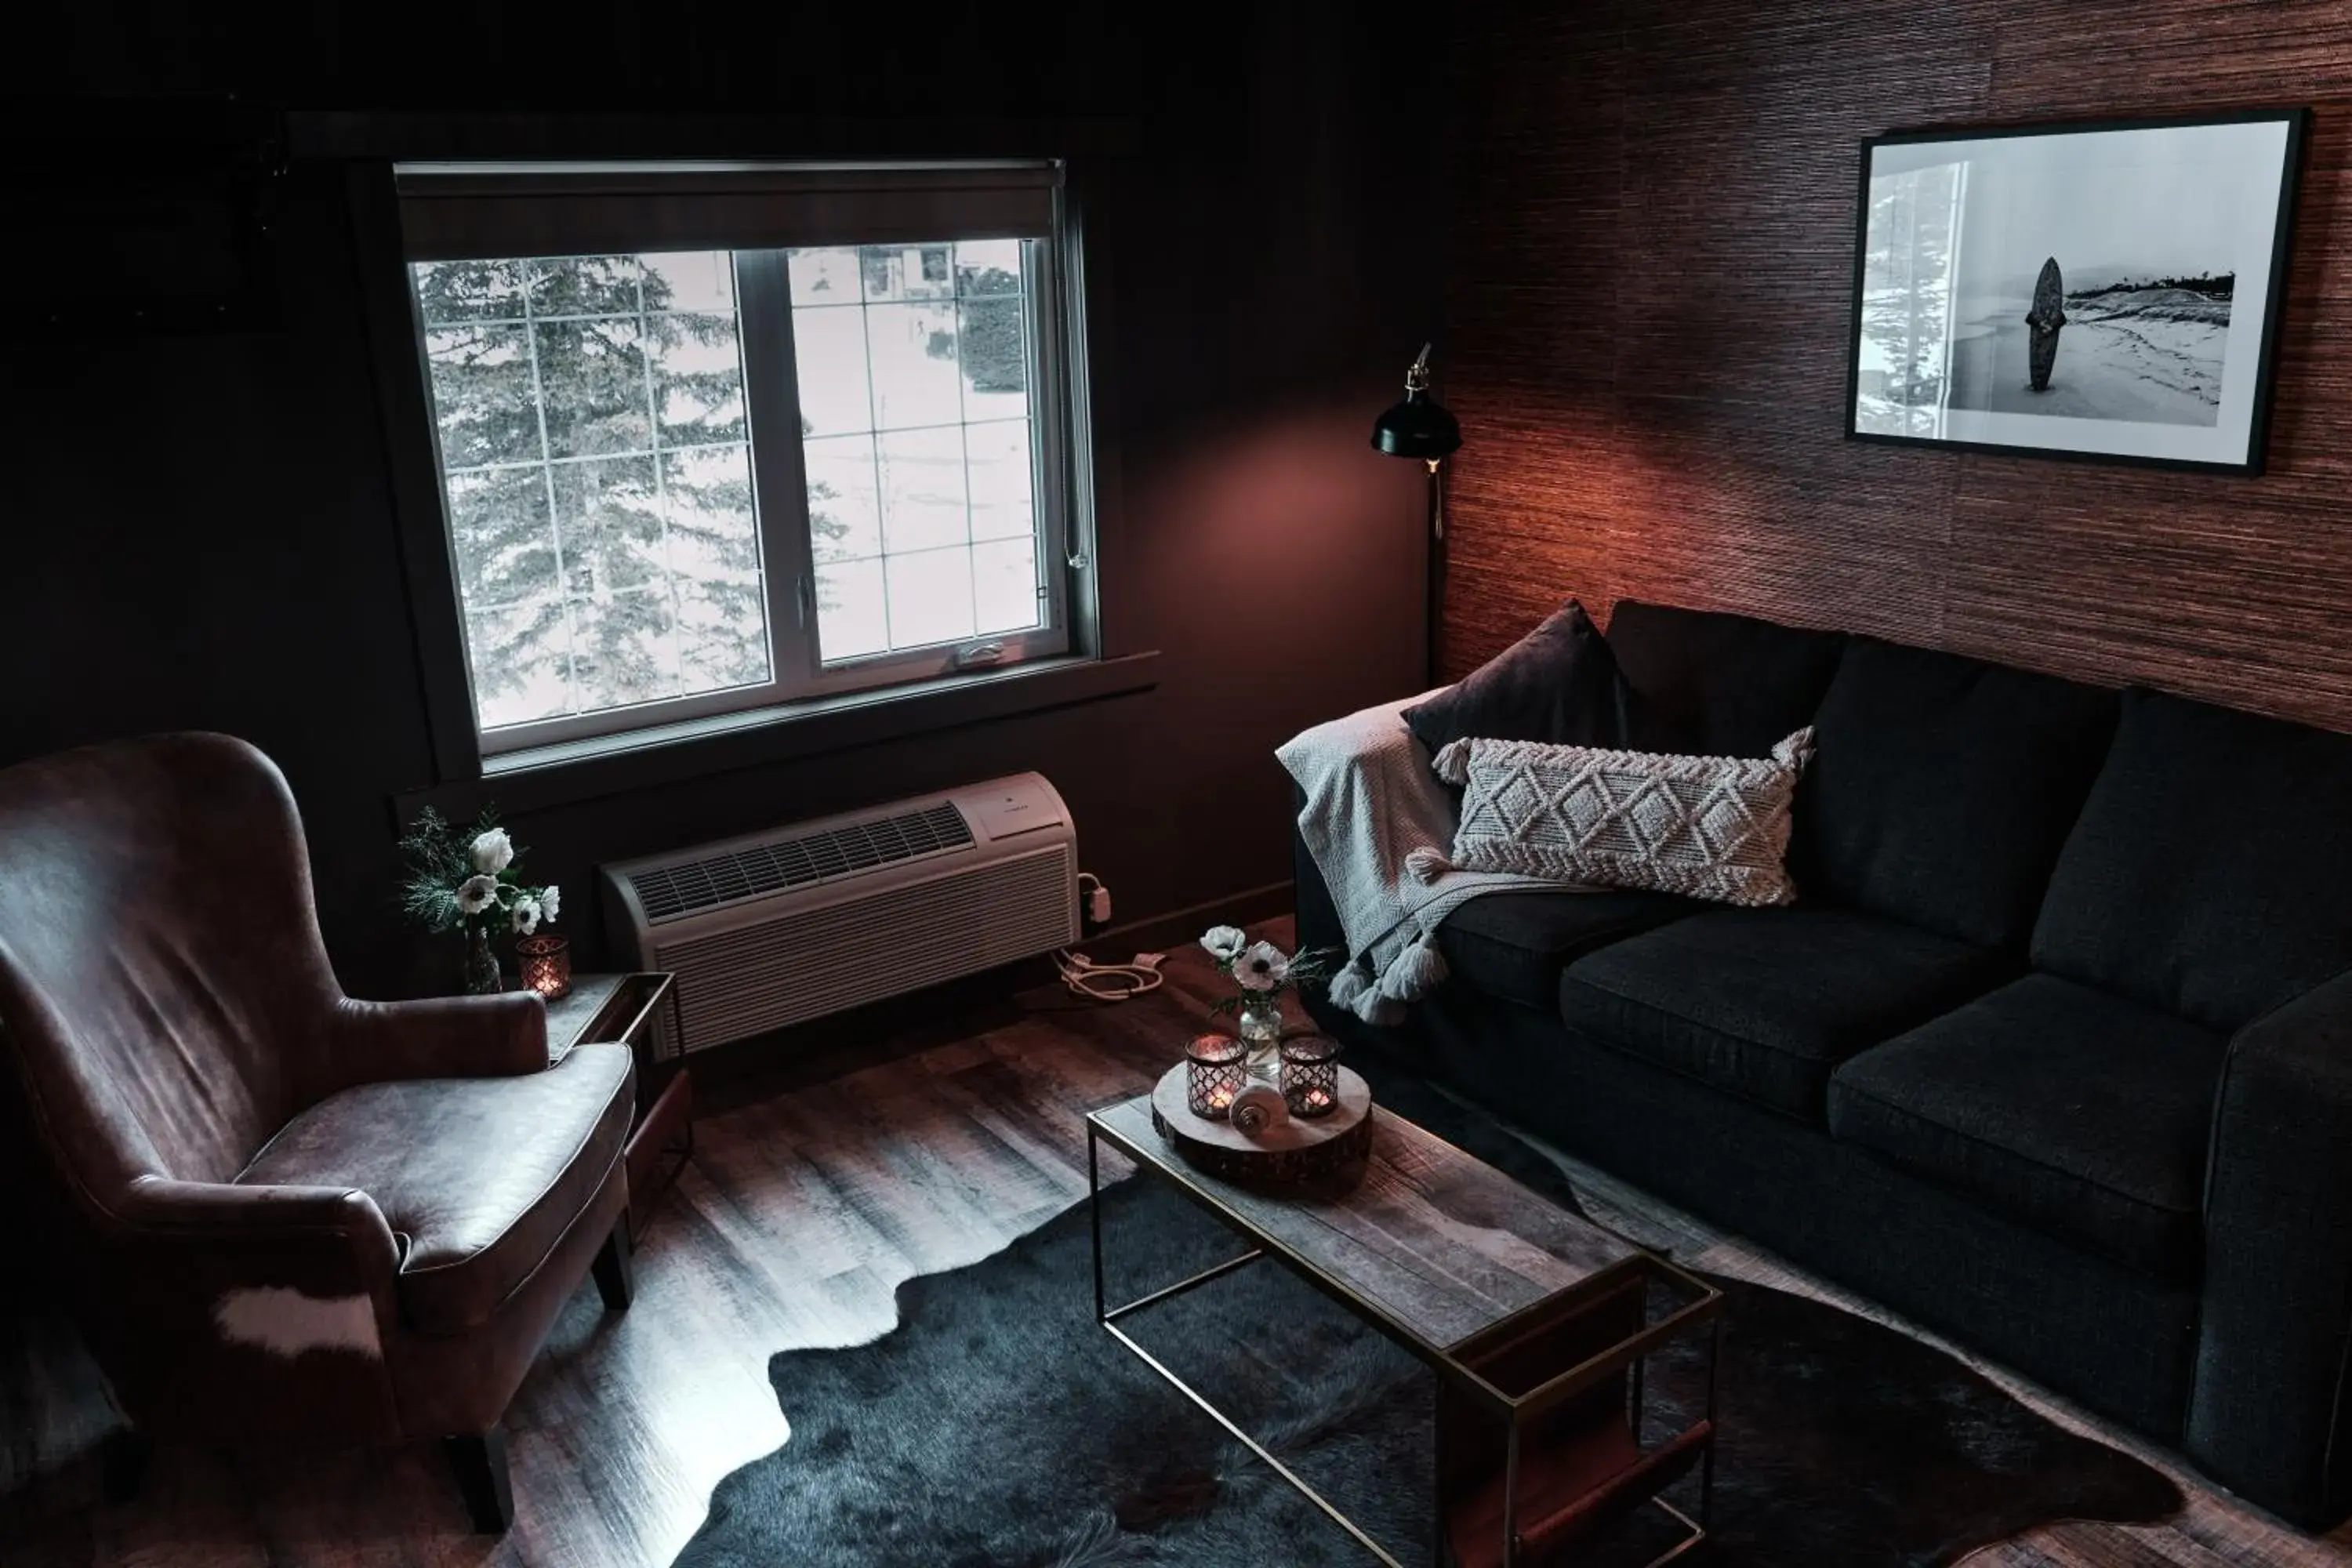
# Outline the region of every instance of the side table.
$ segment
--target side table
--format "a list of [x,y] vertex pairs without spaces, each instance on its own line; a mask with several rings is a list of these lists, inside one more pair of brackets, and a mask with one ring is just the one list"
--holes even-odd
[[677,1037],[674,976],[668,973],[577,973],[567,994],[546,1004],[551,1066],[581,1044],[618,1042],[629,1045],[635,1058],[635,1114],[624,1157],[629,1185],[628,1233],[633,1247],[646,1229],[652,1211],[693,1152],[691,1077],[680,1060],[656,1057],[653,1023],[659,1007],[671,1008],[672,1038]]

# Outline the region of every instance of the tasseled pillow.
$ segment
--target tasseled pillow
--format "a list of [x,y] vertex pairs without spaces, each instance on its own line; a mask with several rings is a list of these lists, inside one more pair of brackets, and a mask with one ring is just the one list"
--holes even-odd
[[1409,869],[1427,882],[1447,869],[1516,873],[1573,881],[1657,890],[1742,906],[1781,905],[1796,896],[1785,865],[1795,784],[1812,750],[1812,730],[1805,727],[1779,742],[1769,759],[1678,756],[1589,747],[1479,739],[1453,741],[1434,759],[1438,776],[1466,789],[1450,858],[1420,854]]

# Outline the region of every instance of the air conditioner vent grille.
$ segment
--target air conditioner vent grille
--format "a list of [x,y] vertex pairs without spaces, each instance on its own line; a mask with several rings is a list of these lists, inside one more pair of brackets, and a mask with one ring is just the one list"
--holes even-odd
[[922,809],[838,826],[690,861],[634,873],[628,879],[648,924],[658,924],[745,899],[839,879],[886,865],[915,860],[971,846],[975,842],[961,813],[950,802]]
[[1008,858],[960,864],[907,885],[722,931],[677,936],[653,945],[648,963],[677,975],[677,1017],[688,1051],[725,1044],[1045,952],[1075,939],[1076,924],[1074,847],[1066,842]]

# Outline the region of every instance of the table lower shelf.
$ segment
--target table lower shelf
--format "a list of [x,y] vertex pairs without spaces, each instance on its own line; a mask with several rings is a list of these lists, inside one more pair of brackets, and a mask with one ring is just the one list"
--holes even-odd
[[1644,1504],[1658,1503],[1690,1531],[1674,1550],[1651,1561],[1653,1568],[1698,1543],[1705,1531],[1656,1495],[1689,1473],[1713,1439],[1714,1424],[1702,1420],[1660,1448],[1643,1449],[1623,1421],[1605,1423],[1529,1447],[1520,1463],[1515,1550],[1506,1550],[1504,1475],[1498,1471],[1445,1501],[1444,1525],[1454,1568],[1499,1568],[1508,1561],[1535,1565],[1564,1561],[1574,1547]]
[[631,1244],[635,1245],[647,1227],[654,1209],[667,1194],[693,1152],[691,1076],[680,1067],[646,1109],[632,1131],[623,1155],[629,1185],[628,1222]]

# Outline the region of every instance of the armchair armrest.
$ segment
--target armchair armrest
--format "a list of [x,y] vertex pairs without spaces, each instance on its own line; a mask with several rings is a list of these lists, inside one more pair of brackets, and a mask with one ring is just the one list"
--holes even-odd
[[2352,972],[2347,972],[2250,1023],[2231,1040],[2217,1097],[2206,1194],[2206,1272],[2200,1339],[2185,1433],[2187,1449],[2216,1478],[2296,1522],[2325,1528],[2352,1510]]
[[99,1246],[79,1259],[83,1324],[133,1422],[155,1430],[269,1437],[333,1429],[360,1441],[389,1440],[403,1435],[387,1365],[387,1351],[401,1333],[396,1284],[400,1253],[383,1214],[371,1196],[350,1189],[194,1183],[142,1174],[112,1197]]
[[150,1174],[134,1178],[110,1209],[112,1218],[130,1234],[127,1238],[180,1237],[215,1241],[237,1235],[289,1239],[306,1235],[345,1237],[361,1245],[380,1236],[385,1258],[394,1257],[390,1227],[372,1197],[354,1189],[320,1186],[247,1185],[175,1180]]
[[534,992],[520,991],[477,996],[447,997],[394,1003],[340,1000],[334,1012],[322,1068],[335,1079],[327,1089],[367,1082],[428,1078],[470,1078],[515,1076],[544,1070],[549,1065],[545,1004]]
[[401,1255],[395,1237],[373,1197],[349,1188],[200,1183],[142,1174],[132,1181],[113,1206],[110,1248],[121,1253],[181,1248],[210,1258],[205,1272],[231,1275],[250,1265],[254,1282],[283,1285],[312,1293],[362,1294],[390,1306]]

